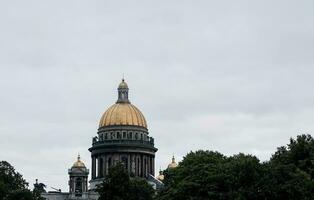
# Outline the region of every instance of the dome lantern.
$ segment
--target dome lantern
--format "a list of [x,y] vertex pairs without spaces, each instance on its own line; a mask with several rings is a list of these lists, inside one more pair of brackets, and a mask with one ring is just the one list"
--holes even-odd
[[124,79],[125,78],[123,78],[121,83],[119,84],[118,89],[118,98],[117,103],[130,103],[129,99],[128,98],[128,93],[129,89],[127,84]]

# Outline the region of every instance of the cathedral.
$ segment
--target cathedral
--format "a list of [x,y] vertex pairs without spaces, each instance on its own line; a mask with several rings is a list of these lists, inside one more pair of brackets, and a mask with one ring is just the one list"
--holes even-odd
[[[118,87],[118,98],[116,102],[105,111],[100,120],[97,135],[92,138],[92,146],[88,149],[91,153],[91,180],[88,182],[89,170],[81,160],[79,155],[77,160],[68,171],[69,179],[69,192],[54,191],[54,192],[42,193],[42,197],[48,200],[70,200],[74,199],[89,200],[94,200],[98,199],[98,195],[95,191],[97,185],[102,183],[108,173],[109,168],[120,162],[125,166],[125,168],[131,176],[145,178],[155,189],[161,187],[163,178],[162,171],[155,179],[155,154],[158,150],[154,144],[154,138],[149,135],[147,123],[145,118],[141,111],[129,101],[129,87],[123,78]],[[173,168],[177,166],[173,156],[172,161],[167,168]]]

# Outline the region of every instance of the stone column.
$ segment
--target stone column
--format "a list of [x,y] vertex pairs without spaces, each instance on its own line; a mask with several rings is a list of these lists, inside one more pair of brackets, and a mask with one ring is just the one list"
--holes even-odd
[[107,160],[106,159],[107,157],[104,153],[103,158],[103,177],[107,176],[106,175],[107,165],[106,167]]
[[156,157],[152,156],[152,175],[155,176],[155,158]]
[[142,155],[142,177],[145,177],[146,175],[146,164],[145,166],[146,160],[144,155]]
[[141,157],[140,155],[137,155],[137,162],[136,160],[137,164],[137,167],[136,165],[137,171],[137,176],[139,176],[140,177],[142,173],[140,172],[142,172]]
[[128,164],[128,169],[127,169],[130,175],[132,172],[131,168],[132,170],[131,165],[131,159],[130,152],[127,156],[127,160],[128,158],[127,163],[128,163],[127,166]]
[[96,160],[95,156],[92,156],[92,179],[95,179],[96,177]]
[[150,154],[148,157],[148,174],[152,174],[152,162]]

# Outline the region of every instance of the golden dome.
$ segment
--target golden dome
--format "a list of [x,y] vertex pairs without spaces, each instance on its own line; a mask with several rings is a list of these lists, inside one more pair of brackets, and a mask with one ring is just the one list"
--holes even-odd
[[172,158],[172,162],[168,165],[168,169],[172,169],[177,167],[177,163],[175,161],[174,155]]
[[163,181],[164,179],[163,171],[161,170],[160,169],[159,174],[156,178],[160,181]]
[[128,125],[139,126],[147,128],[147,124],[145,119],[144,116],[139,109],[130,103],[117,103],[109,107],[106,111],[101,118],[99,125],[99,127],[115,125]]
[[77,161],[73,164],[72,169],[73,167],[78,168],[83,168],[84,167],[85,169],[85,165],[80,159],[80,155],[78,155]]
[[128,98],[128,86],[126,82],[125,82],[123,78],[122,81],[119,85],[118,90],[118,99],[116,103],[107,109],[100,119],[99,128],[102,127],[106,126],[119,125],[125,125],[138,126],[142,127],[147,128],[147,124],[143,114],[141,112],[137,107],[131,104]]

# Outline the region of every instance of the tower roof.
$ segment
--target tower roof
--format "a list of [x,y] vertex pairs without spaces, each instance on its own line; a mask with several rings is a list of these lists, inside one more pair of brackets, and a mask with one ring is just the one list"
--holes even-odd
[[80,155],[78,155],[77,160],[73,165],[72,168],[85,168],[85,164],[80,160]]
[[147,128],[147,124],[144,116],[141,111],[128,100],[128,86],[124,79],[121,80],[123,81],[119,84],[118,91],[118,101],[113,105],[106,110],[102,116],[100,120],[99,127],[111,126],[120,125],[125,125],[138,126],[142,127]]
[[175,160],[175,158],[173,155],[172,160],[172,161],[168,166],[169,169],[172,169],[177,167],[177,164]]

